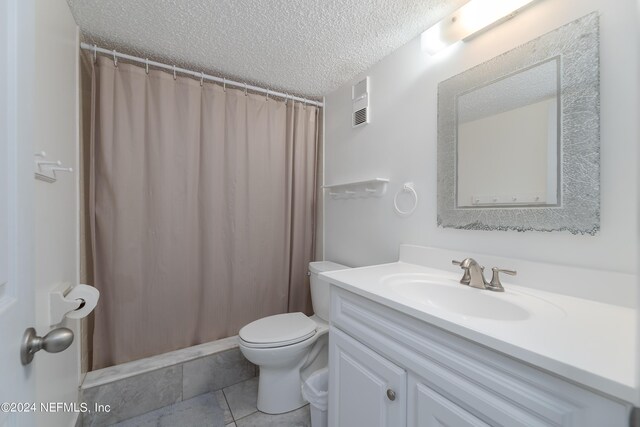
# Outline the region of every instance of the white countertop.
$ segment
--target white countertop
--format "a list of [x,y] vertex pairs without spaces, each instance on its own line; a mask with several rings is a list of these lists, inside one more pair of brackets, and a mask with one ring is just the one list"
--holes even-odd
[[[388,264],[322,273],[323,277],[336,286],[473,341],[597,391],[636,405],[640,405],[640,394],[636,380],[638,376],[636,370],[637,356],[636,309],[510,284],[504,277],[503,284],[507,294],[511,292],[525,294],[545,300],[560,309],[560,315],[548,316],[533,316],[525,320],[507,321],[468,317],[438,309],[400,295],[381,281],[386,276],[397,274],[427,274],[458,280],[462,275],[402,261]],[[476,292],[490,292],[482,289]]]

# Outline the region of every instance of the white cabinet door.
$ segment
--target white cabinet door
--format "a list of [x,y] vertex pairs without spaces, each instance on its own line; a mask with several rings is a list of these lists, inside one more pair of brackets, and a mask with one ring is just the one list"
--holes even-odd
[[406,425],[406,386],[407,376],[406,371],[342,332],[332,327],[330,333],[330,380],[329,425],[333,427],[402,427]]
[[414,427],[489,427],[489,425],[453,402],[440,394],[426,385],[416,381],[411,378],[409,382],[409,397],[408,410],[409,426]]

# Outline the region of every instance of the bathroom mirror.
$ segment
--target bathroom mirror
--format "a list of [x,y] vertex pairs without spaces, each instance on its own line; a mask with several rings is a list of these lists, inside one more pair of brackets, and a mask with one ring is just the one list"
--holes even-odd
[[[559,73],[560,58],[556,57],[457,96],[456,112],[457,134],[457,173],[456,206],[461,207],[491,207],[557,205],[559,176],[558,154],[560,130],[558,113],[560,100]],[[492,164],[500,167],[486,167]]]
[[595,234],[599,228],[599,59],[598,14],[593,13],[440,83],[438,89],[438,225],[450,228],[496,230],[528,230],[551,231],[565,230],[575,233]]

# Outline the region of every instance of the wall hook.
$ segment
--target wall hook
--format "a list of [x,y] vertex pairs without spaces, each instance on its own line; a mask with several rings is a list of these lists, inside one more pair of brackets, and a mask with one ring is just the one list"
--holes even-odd
[[56,182],[57,178],[56,172],[73,172],[73,168],[68,168],[62,167],[62,162],[58,160],[57,161],[39,160],[37,159],[44,159],[46,155],[45,151],[35,153],[36,160],[35,161],[35,166],[34,177],[39,180],[50,183]]

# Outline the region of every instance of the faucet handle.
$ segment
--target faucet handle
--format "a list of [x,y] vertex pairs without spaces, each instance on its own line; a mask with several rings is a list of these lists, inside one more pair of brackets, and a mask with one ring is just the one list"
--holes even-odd
[[455,265],[460,266],[464,271],[463,277],[461,278],[459,282],[464,285],[469,285],[471,280],[471,278],[469,268],[465,263],[466,260],[462,261],[452,260],[452,264]]
[[487,289],[494,291],[500,292],[504,292],[504,289],[502,285],[500,280],[499,273],[503,273],[511,275],[516,275],[517,271],[513,270],[501,269],[497,267],[492,267],[492,277],[491,282],[487,285]]

